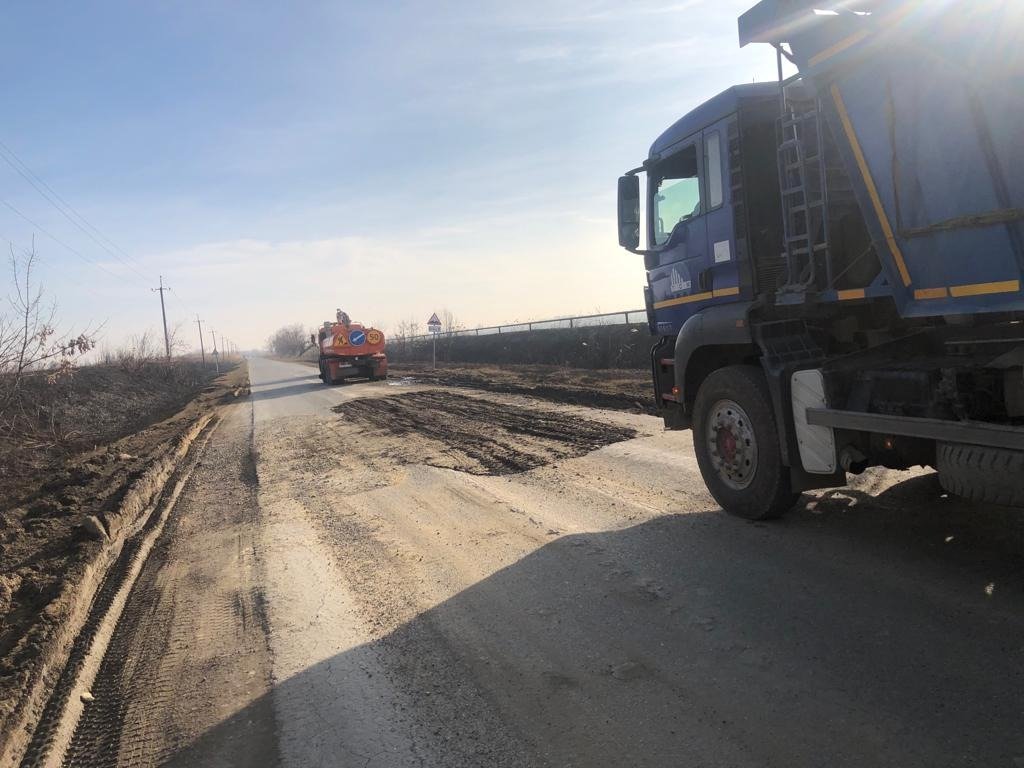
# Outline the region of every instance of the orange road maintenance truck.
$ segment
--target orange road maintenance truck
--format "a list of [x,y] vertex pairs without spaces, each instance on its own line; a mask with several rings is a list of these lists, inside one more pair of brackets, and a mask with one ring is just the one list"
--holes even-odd
[[325,321],[316,334],[311,335],[311,342],[318,347],[318,362],[321,380],[328,385],[340,383],[349,378],[367,378],[371,381],[387,378],[387,358],[385,352],[385,338],[383,332],[374,328],[365,328],[362,324]]

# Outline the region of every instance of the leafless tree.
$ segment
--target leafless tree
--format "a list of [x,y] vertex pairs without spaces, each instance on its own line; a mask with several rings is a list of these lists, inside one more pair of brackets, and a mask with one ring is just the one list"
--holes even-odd
[[441,334],[442,338],[439,341],[439,349],[445,361],[450,361],[453,338],[464,326],[460,323],[451,310],[446,307],[438,314],[441,321]]
[[181,355],[190,348],[186,335],[191,329],[190,324],[185,321],[179,321],[171,327],[168,333],[168,339],[171,356]]
[[267,339],[267,349],[273,354],[280,357],[298,357],[309,345],[309,336],[304,327],[300,322],[279,329]]
[[0,429],[7,435],[33,425],[28,404],[22,402],[23,390],[28,377],[42,377],[49,385],[71,374],[77,359],[95,346],[95,330],[76,334],[57,330],[56,303],[45,301],[43,287],[36,282],[35,273],[37,258],[34,248],[20,255],[11,249],[10,260],[12,284],[6,305],[0,312]]
[[442,333],[446,336],[451,336],[464,329],[463,324],[457,319],[452,311],[447,308],[443,308],[439,316],[442,327]]

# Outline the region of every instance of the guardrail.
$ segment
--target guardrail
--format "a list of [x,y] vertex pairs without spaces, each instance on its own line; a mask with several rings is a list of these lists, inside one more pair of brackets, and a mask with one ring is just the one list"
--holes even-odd
[[[540,330],[565,329],[611,325],[647,324],[647,310],[632,310],[608,313],[568,317],[545,320],[516,323],[472,329],[463,329],[438,333],[438,337],[478,336],[514,333]],[[412,342],[431,339],[434,335],[429,333],[401,338],[392,338],[398,342],[407,341]]]

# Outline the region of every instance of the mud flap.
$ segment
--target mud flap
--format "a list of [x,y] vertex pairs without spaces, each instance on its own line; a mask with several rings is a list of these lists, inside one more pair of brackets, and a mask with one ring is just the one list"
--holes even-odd
[[808,408],[827,408],[824,379],[820,369],[808,369],[794,372],[791,377],[791,398],[795,433],[801,464],[808,473],[830,475],[837,471],[837,459],[835,434],[832,428],[808,424],[806,414]]

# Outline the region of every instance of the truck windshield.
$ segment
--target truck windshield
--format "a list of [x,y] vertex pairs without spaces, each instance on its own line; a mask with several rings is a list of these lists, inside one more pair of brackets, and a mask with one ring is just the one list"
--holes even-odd
[[678,223],[700,214],[701,210],[700,189],[697,167],[697,153],[695,145],[691,145],[671,157],[660,166],[657,174],[652,180],[656,184],[653,196],[654,238],[656,245],[664,245]]

